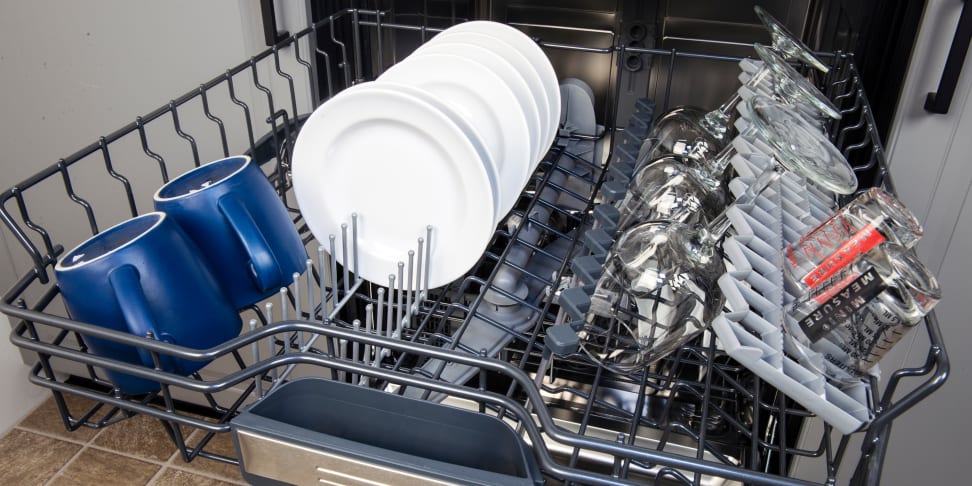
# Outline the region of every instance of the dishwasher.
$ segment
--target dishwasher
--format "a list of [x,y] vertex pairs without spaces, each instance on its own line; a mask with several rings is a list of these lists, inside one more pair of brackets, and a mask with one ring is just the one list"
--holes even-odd
[[[826,483],[877,484],[893,421],[938,388],[949,374],[948,359],[933,311],[919,326],[931,339],[924,366],[889,372],[882,387],[874,377],[847,391],[776,380],[751,371],[731,350],[729,319],[639,373],[625,374],[591,363],[558,331],[568,319],[563,296],[582,281],[580,259],[600,242],[590,236],[602,224],[598,207],[611,198],[612,167],[656,113],[667,112],[682,86],[673,86],[673,75],[702,61],[734,71],[743,58],[719,53],[653,47],[590,31],[563,41],[556,26],[521,25],[551,58],[579,52],[594,67],[610,74],[594,85],[600,131],[585,134],[563,129],[474,267],[462,278],[440,288],[427,288],[431,226],[383,286],[355,277],[358,262],[332,259],[336,246],[355,249],[359,235],[355,218],[325,242],[313,238],[293,197],[289,158],[298,132],[312,110],[345,87],[373,78],[459,18],[401,15],[379,10],[337,9],[295,34],[268,33],[272,46],[10,188],[0,195],[0,215],[33,265],[5,294],[0,309],[12,319],[12,341],[33,364],[29,381],[52,391],[66,428],[105,427],[139,414],[159,419],[186,462],[201,456],[239,466],[253,483],[392,484],[810,484],[789,474],[795,458],[813,459]],[[147,212],[156,186],[206,161],[207,152],[223,158],[242,152],[258,163],[282,200],[308,251],[307,270],[279,295],[242,311],[244,333],[214,348],[195,350],[70,319],[61,300],[52,269],[67,249],[119,221]],[[852,54],[821,53],[831,70],[813,80],[841,111],[842,118],[829,126],[830,138],[852,164],[861,186],[894,190],[870,106]],[[137,365],[91,353],[81,335],[135,347],[153,358],[156,367]],[[160,383],[159,390],[131,395],[112,387],[105,371],[119,372]],[[214,362],[189,377],[166,372],[158,365],[165,357]],[[647,63],[647,89],[633,93],[623,74]],[[217,434],[234,434],[236,454],[219,454],[208,446]],[[809,407],[792,399],[794,386],[816,391],[820,404]],[[68,406],[72,395],[94,400],[95,406],[81,410]],[[180,156],[163,153],[160,146],[180,146]],[[203,440],[191,444],[187,436],[198,429]],[[860,451],[850,445],[854,436],[864,436]],[[911,391],[895,398],[899,385]]]

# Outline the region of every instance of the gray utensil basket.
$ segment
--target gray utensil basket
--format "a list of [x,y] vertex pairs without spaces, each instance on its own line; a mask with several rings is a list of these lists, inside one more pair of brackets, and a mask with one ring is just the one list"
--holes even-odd
[[375,481],[391,484],[437,484],[442,483],[516,485],[538,485],[543,483],[542,476],[529,449],[512,428],[495,417],[325,379],[302,378],[284,384],[260,401],[245,409],[231,421],[231,429],[245,479],[254,485],[305,484],[316,482],[349,483]]

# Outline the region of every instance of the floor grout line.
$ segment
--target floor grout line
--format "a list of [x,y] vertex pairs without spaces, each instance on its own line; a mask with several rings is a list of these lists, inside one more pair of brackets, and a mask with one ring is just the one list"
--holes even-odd
[[192,474],[220,481],[237,485],[246,485],[247,483],[243,482],[239,482],[235,479],[220,476],[209,472],[196,470],[174,464],[167,466],[169,468]]
[[[17,425],[15,429],[37,434],[51,439],[58,440],[81,446],[78,451],[44,484],[49,485],[56,479],[87,449],[91,449],[118,455],[126,458],[148,463],[160,467],[145,486],[150,486],[159,478],[166,468],[170,468],[191,474],[237,485],[243,485],[247,483],[239,482],[233,478],[229,478],[205,471],[194,469],[185,465],[178,450],[174,450],[167,460],[161,461],[107,448],[93,443],[67,439],[50,433]],[[198,457],[194,460],[204,459]]]
[[17,424],[19,425],[14,426],[12,430],[17,429],[46,437],[82,446],[86,446],[92,441],[83,441],[54,434],[49,432]]
[[154,475],[150,478],[146,484],[146,486],[151,486],[155,484],[155,483],[158,479],[164,472],[167,468],[164,464],[163,466],[158,469]]
[[53,439],[59,440],[77,445],[81,445],[83,450],[88,448],[105,452],[111,453],[131,459],[149,463],[160,466],[164,466],[166,462],[133,454],[126,452],[113,449],[93,443],[93,440],[88,442],[84,442],[68,439],[46,432],[20,426],[16,426],[15,428],[47,437]]
[[164,466],[165,463],[156,459],[152,459],[121,451],[116,450],[95,444],[89,444],[89,448],[122,456],[127,458],[149,463],[158,466]]
[[[216,480],[239,485],[246,485],[246,482],[238,482],[234,479],[220,476],[206,471],[198,471],[187,466],[188,463],[182,460],[181,452],[177,449],[166,463],[166,467],[201,476]],[[196,434],[197,429],[185,435],[184,440],[188,448],[190,438]],[[204,459],[199,455],[193,461]]]
[[[57,470],[44,484],[49,485],[62,476],[65,470],[69,467],[88,449],[95,450],[158,466],[158,469],[148,481],[145,486],[152,486],[161,478],[166,469],[170,469],[231,484],[246,486],[246,483],[234,478],[227,477],[207,471],[194,469],[184,461],[178,448],[173,443],[173,453],[164,460],[153,459],[122,451],[112,449],[95,443],[96,439],[103,433],[107,427],[102,428],[87,440],[82,440],[69,436],[63,436],[29,426],[18,424],[10,429],[38,435],[49,439],[80,446],[76,453]],[[186,434],[184,438],[188,446],[190,436],[194,434],[194,430]],[[193,462],[206,459],[197,456]]]
[[56,479],[60,477],[65,470],[89,447],[86,445],[82,445],[82,447],[66,462],[56,471],[54,475],[45,482],[45,486],[52,484]]

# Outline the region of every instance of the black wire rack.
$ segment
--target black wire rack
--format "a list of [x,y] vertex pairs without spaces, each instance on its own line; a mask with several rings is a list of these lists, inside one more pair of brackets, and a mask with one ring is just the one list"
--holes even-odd
[[[319,303],[289,294],[273,317],[264,306],[252,306],[242,316],[256,325],[239,337],[209,350],[194,350],[69,319],[50,271],[63,251],[117,222],[151,210],[151,197],[158,185],[208,160],[243,152],[258,161],[288,208],[312,256],[318,247],[290,196],[289,154],[302,122],[317,105],[349,85],[371,79],[402,56],[393,40],[408,37],[423,43],[438,30],[425,21],[407,23],[379,11],[349,9],[331,15],[72,154],[0,194],[0,217],[22,247],[30,269],[4,294],[0,309],[13,319],[12,343],[37,357],[29,381],[52,390],[67,429],[106,427],[139,413],[159,419],[187,462],[199,456],[236,464],[239,459],[216,454],[207,447],[214,435],[229,433],[232,417],[286,379],[289,369],[465,407],[506,420],[523,433],[549,483],[589,484],[647,483],[720,484],[724,480],[755,484],[805,484],[788,476],[794,457],[823,458],[819,477],[833,484],[843,459],[858,461],[853,477],[838,479],[862,484],[878,484],[892,421],[942,385],[950,369],[934,313],[923,324],[931,343],[923,367],[894,371],[883,388],[872,382],[873,420],[866,429],[862,451],[849,451],[849,436],[835,437],[828,426],[820,436],[797,441],[811,415],[728,357],[713,339],[695,341],[641,373],[621,375],[596,366],[576,355],[555,358],[548,381],[538,388],[533,380],[544,358],[546,330],[557,322],[556,295],[571,277],[570,259],[584,248],[579,236],[592,222],[592,211],[607,172],[600,160],[570,152],[565,144],[554,145],[541,163],[513,211],[497,229],[486,252],[465,278],[405,301],[405,288],[383,287],[356,279],[351,263],[315,261],[306,281]],[[853,164],[863,187],[880,186],[893,190],[883,151],[852,56],[836,53],[826,56],[833,68],[818,84],[843,112],[830,128],[831,138]],[[89,353],[81,336],[97,337],[145,349],[157,360],[164,355],[199,361],[220,360],[230,363],[228,372],[182,376]],[[621,46],[602,48],[537,41],[546,51],[580,51],[609,58],[619,71],[626,54],[644,54],[668,68],[652,84],[661,111],[669,108],[668,88],[681,60],[694,58],[733,63],[739,58]],[[386,300],[390,326],[392,312],[413,315],[412,324],[394,335],[380,327],[365,332],[359,323]],[[159,382],[158,392],[132,396],[121,394],[103,376],[108,369]],[[495,349],[476,349],[463,338],[478,326],[502,335]],[[619,138],[618,97],[612,96],[605,141]],[[80,395],[97,403],[87,410],[70,410],[65,395]],[[502,282],[512,272],[528,290],[516,292]],[[351,349],[385,350],[369,363]],[[186,439],[191,428],[206,432],[202,441],[190,446]],[[908,380],[912,391],[895,398],[896,389]],[[446,367],[462,369],[461,380],[445,375]],[[319,347],[299,346],[309,336],[321,343]],[[285,307],[291,319],[279,319]],[[505,311],[494,303],[501,296]]]

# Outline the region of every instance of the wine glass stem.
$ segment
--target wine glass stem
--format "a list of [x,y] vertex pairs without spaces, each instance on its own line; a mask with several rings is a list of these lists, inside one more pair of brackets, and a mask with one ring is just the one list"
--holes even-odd
[[[732,113],[742,98],[740,90],[736,90],[728,100],[727,100],[717,109],[707,113],[700,122],[701,127],[717,140],[721,140],[725,138],[729,130],[729,122]],[[754,92],[771,71],[764,66],[759,69],[745,84],[744,86]]]
[[703,166],[709,177],[714,180],[722,180],[724,174],[728,167],[733,156],[739,152],[731,142],[721,150],[711,159],[703,162]]
[[740,195],[707,225],[701,233],[703,240],[713,244],[721,240],[731,225],[728,215],[730,209],[738,205],[743,205],[750,204],[775,181],[779,178],[783,169],[779,164],[774,163],[774,167],[761,173],[753,183],[747,187],[745,191]]
[[741,100],[741,96],[736,90],[730,98],[717,109],[707,113],[700,122],[700,126],[704,129],[714,138],[718,140],[722,140],[726,137],[729,127],[729,122],[732,112]]

